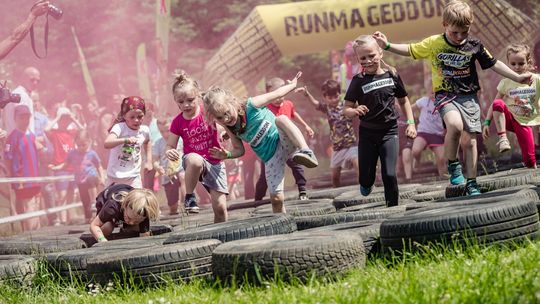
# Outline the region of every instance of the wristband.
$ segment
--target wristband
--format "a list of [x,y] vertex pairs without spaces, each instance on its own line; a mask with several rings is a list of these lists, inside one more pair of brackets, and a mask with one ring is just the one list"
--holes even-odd
[[106,236],[102,236],[98,237],[97,241],[98,239],[98,242],[100,242],[108,240],[104,237]]
[[388,42],[386,42],[386,47],[385,45],[384,50],[389,50],[391,46],[392,45]]
[[408,120],[405,122],[409,125],[415,125],[415,120],[414,119],[412,120]]
[[483,123],[484,126],[490,126],[491,122],[491,119],[485,119]]
[[226,152],[227,156],[227,159],[231,159],[232,157],[232,152],[228,151]]

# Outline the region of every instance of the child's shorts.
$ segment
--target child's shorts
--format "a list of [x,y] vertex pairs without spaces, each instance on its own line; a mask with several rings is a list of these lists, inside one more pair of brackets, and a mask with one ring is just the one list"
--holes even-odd
[[440,135],[427,133],[423,132],[418,132],[416,137],[421,137],[427,142],[427,146],[431,148],[434,147],[443,146],[444,144],[444,136]]
[[352,163],[353,161],[358,159],[358,147],[356,146],[350,146],[352,147],[342,149],[337,151],[333,151],[332,157],[331,159],[330,168],[339,168],[348,169],[352,167]]
[[458,111],[462,119],[464,130],[469,133],[481,133],[480,108],[477,95],[476,94],[466,95],[458,95],[444,92],[435,94],[435,107],[443,120],[443,126],[446,128],[444,121],[445,114],[451,111]]
[[[211,163],[198,154],[194,153],[190,153],[188,154],[184,154],[182,158],[182,165],[185,171],[186,169],[186,158],[190,155],[195,155],[203,160],[203,172],[199,177],[199,181],[204,185],[207,190],[214,190],[221,193],[228,194],[227,176],[226,172],[225,163],[222,161],[216,164]],[[190,178],[187,175],[186,178]]]
[[288,160],[297,149],[287,135],[278,127],[279,137],[280,139],[277,146],[273,156],[265,163],[265,175],[268,187],[269,194],[276,194],[284,191],[284,178],[286,161]]

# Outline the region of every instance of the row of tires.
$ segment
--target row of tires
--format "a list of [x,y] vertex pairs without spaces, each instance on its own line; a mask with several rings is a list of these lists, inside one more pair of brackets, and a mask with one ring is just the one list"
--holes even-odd
[[[0,254],[12,254],[0,256],[0,281],[28,282],[35,272],[37,259],[43,259],[53,272],[64,278],[75,278],[102,283],[117,279],[130,282],[134,279],[146,283],[157,283],[168,279],[187,281],[197,278],[215,277],[223,281],[236,280],[259,281],[279,277],[285,279],[297,278],[303,279],[311,275],[333,275],[365,265],[366,258],[380,253],[401,252],[432,244],[496,244],[537,238],[538,233],[538,195],[534,171],[519,170],[495,175],[478,182],[487,184],[496,182],[512,187],[493,190],[472,198],[457,197],[418,202],[412,199],[416,195],[437,191],[448,191],[443,184],[423,185],[407,185],[400,187],[400,206],[385,209],[383,193],[377,189],[368,197],[361,197],[350,187],[313,192],[309,201],[286,201],[288,215],[272,215],[270,204],[262,202],[231,205],[230,222],[192,227],[176,226],[171,233],[162,225],[153,229],[162,234],[146,238],[121,239],[95,245],[72,236],[64,235],[53,238],[36,235],[5,239],[0,244]],[[201,223],[211,218],[211,211],[197,215]],[[35,254],[26,256],[12,255],[15,253]],[[25,247],[21,244],[33,244],[34,247]],[[501,182],[510,179],[519,182]]]

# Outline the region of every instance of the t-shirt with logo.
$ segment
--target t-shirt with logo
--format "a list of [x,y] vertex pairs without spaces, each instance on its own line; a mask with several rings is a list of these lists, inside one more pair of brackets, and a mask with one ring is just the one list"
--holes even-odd
[[272,158],[277,148],[277,145],[279,141],[279,135],[277,127],[275,123],[276,116],[266,107],[258,108],[252,104],[252,99],[248,98],[246,105],[246,128],[244,132],[236,135],[249,144],[254,151],[256,155],[260,157],[265,163]]
[[[76,147],[74,141],[76,134],[77,130],[65,130],[53,129],[46,133],[53,147],[53,151],[52,164],[56,166],[65,162],[68,154],[71,151]],[[64,170],[69,171],[73,170],[72,166],[67,165]]]
[[364,105],[370,110],[365,115],[360,117],[362,127],[376,129],[384,129],[395,125],[399,116],[395,107],[395,98],[402,98],[408,96],[404,85],[399,75],[386,71],[382,74],[378,75],[362,74],[358,74],[354,76],[345,96],[345,100],[352,102],[358,105]]
[[116,146],[110,150],[107,171],[107,175],[114,178],[132,178],[140,175],[142,162],[141,152],[143,144],[150,140],[149,130],[148,126],[142,125],[136,130],[129,128],[125,122],[121,122],[114,125],[109,133],[116,134],[118,138],[127,138],[134,137],[137,139],[136,143],[123,144]]
[[482,69],[487,69],[492,67],[497,61],[486,49],[479,39],[470,37],[462,44],[458,46],[454,45],[449,42],[444,34],[439,34],[428,37],[420,42],[409,45],[409,52],[414,59],[429,59],[432,71],[432,83],[434,92],[447,92],[461,95],[474,94],[480,89],[475,62],[478,61]]
[[329,126],[330,126],[330,134],[332,142],[333,147],[333,151],[339,151],[350,147],[356,145],[356,137],[353,128],[353,122],[352,118],[346,117],[343,113],[344,102],[342,99],[337,106],[333,107],[323,102],[319,102],[318,110],[326,114]]
[[[39,175],[38,170],[38,155],[36,145],[36,140],[34,135],[31,131],[22,132],[15,128],[7,137],[4,149],[4,158],[10,161],[11,169],[11,177],[36,177]],[[12,183],[12,188],[16,190],[35,187],[40,187],[39,183],[26,182],[28,183],[18,182],[20,183]]]
[[419,122],[417,127],[417,131],[430,134],[443,135],[445,131],[443,125],[442,120],[439,114],[435,109],[434,101],[429,97],[425,96],[416,101],[416,105],[420,110]]
[[99,157],[94,150],[82,151],[75,149],[68,153],[66,161],[67,164],[74,168],[75,178],[75,182],[78,184],[83,184],[90,178],[94,177],[98,177],[98,173],[97,168],[101,166],[101,162]]
[[503,99],[516,120],[522,125],[531,126],[540,125],[540,75],[536,74],[533,77],[533,81],[532,85],[518,83],[509,79],[502,79],[497,86],[497,91],[503,95]]
[[218,133],[215,124],[213,127],[209,125],[204,118],[204,109],[201,105],[199,114],[195,117],[191,119],[185,119],[181,113],[173,120],[170,129],[172,133],[182,138],[183,142],[183,154],[194,153],[198,154],[211,163],[216,164],[222,160],[214,158],[210,155],[209,150],[212,147],[222,147],[219,142]]
[[284,115],[291,119],[295,118],[295,108],[293,103],[289,100],[284,100],[280,106],[279,106],[272,104],[268,104],[267,107],[276,117],[282,115]]

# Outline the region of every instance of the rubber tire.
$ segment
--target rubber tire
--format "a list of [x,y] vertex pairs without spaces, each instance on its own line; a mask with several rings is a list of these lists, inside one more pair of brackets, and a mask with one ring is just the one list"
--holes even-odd
[[78,239],[76,235],[71,236],[47,237],[27,237],[19,238],[15,237],[2,239],[0,242],[0,255],[18,255],[22,254],[29,255],[42,255],[47,253],[63,251],[75,249],[85,248],[86,246],[82,240]]
[[[332,205],[332,199],[327,199],[311,200],[311,199],[306,201],[298,200],[287,202],[284,203],[286,210],[287,214],[294,216],[300,216],[321,215],[328,214],[336,212],[336,208]],[[273,214],[271,205],[267,205],[256,208],[252,213],[254,215],[266,215]]]
[[37,265],[37,261],[33,257],[24,255],[0,255],[0,285],[7,283],[13,284],[14,283],[21,285],[29,285],[31,282],[35,274]]
[[[508,173],[493,176],[489,175],[484,177],[480,177],[477,179],[477,183],[481,193],[483,193],[504,188],[512,187],[514,186],[525,185],[535,180],[536,180],[535,175],[531,172],[520,172],[513,174]],[[466,191],[465,184],[460,185],[451,185],[447,186],[445,193],[445,197],[448,198],[457,197],[466,195]]]
[[[114,232],[106,238],[110,241],[129,238],[134,238],[139,237],[140,233],[133,231],[123,231],[119,230],[121,231]],[[151,235],[158,235],[174,231],[173,230],[173,226],[166,224],[154,224],[150,226]],[[86,245],[86,247],[91,247],[98,242],[93,235],[89,233],[85,233],[80,236],[80,238]]]
[[237,240],[262,236],[268,236],[278,234],[284,234],[291,233],[297,230],[296,224],[292,216],[284,214],[274,215],[256,217],[240,220],[207,225],[196,228],[192,228],[174,232],[165,240],[164,244],[169,244],[190,241],[205,239],[217,239],[223,242],[227,242]]
[[[337,210],[347,207],[370,203],[381,202],[385,203],[384,188],[378,187],[379,188],[374,188],[372,192],[369,196],[365,197],[360,194],[359,190],[354,190],[346,192],[339,196],[334,199],[333,203]],[[418,184],[406,184],[408,185],[401,186],[399,190],[399,199],[409,199],[416,194],[416,187],[421,186]]]
[[310,190],[308,193],[310,199],[333,199],[338,196],[344,193],[352,190],[356,190],[358,189],[358,185],[353,185],[351,186],[347,186],[335,188],[331,188],[318,190]]
[[340,223],[353,222],[365,221],[379,219],[384,219],[397,214],[405,212],[406,208],[403,206],[398,206],[389,208],[370,210],[370,209],[361,211],[337,213],[328,215],[314,216],[296,217],[295,220],[299,231],[324,226],[332,225]]
[[412,199],[418,202],[425,202],[438,200],[447,198],[445,196],[446,191],[444,187],[443,186],[442,190],[438,190],[426,192],[419,193],[413,196],[412,195]]
[[304,281],[312,274],[318,277],[342,273],[352,268],[364,267],[366,259],[362,240],[359,236],[347,235],[339,235],[335,233],[327,232],[309,235],[303,234],[282,235],[237,241],[224,244],[216,248],[212,255],[213,272],[215,276],[223,281],[243,281],[246,277],[250,282],[261,283],[260,278],[264,280],[272,280],[277,276],[284,281],[288,281],[294,278]]

